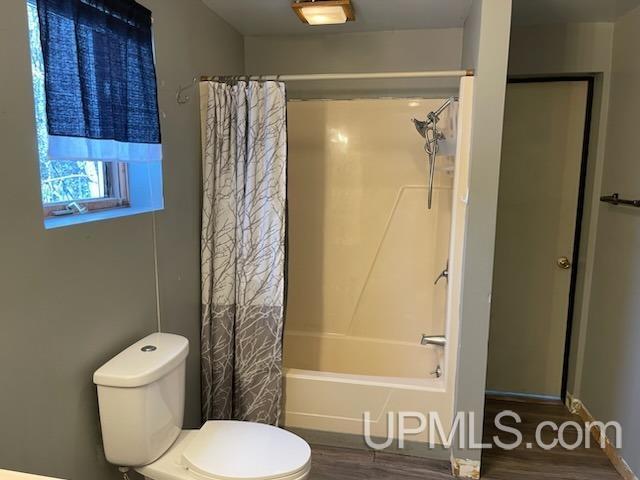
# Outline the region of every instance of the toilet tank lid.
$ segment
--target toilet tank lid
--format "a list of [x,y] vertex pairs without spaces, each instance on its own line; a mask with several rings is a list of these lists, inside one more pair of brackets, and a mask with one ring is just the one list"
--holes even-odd
[[164,333],[153,333],[130,346],[103,365],[94,373],[93,380],[96,385],[115,387],[140,387],[151,383],[161,378],[181,364],[188,354],[189,347],[187,339],[182,336]]

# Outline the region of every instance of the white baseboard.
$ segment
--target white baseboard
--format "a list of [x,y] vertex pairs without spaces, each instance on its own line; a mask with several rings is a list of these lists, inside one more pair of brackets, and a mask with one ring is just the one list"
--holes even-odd
[[[603,450],[606,455],[614,467],[624,480],[638,480],[638,478],[621,455],[611,442],[609,438],[598,428],[592,428],[591,431],[593,437],[598,444],[604,437],[604,446]],[[567,392],[566,399],[566,405],[571,413],[579,416],[584,423],[597,421],[586,407],[582,401],[571,394]]]
[[462,459],[456,458],[452,456],[451,459],[452,473],[454,477],[459,478],[465,478],[477,480],[480,479],[480,470],[481,466],[480,461],[476,461],[467,459]]

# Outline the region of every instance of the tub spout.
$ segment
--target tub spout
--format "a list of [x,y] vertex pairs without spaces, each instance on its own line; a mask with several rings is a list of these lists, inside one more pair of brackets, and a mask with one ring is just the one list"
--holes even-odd
[[421,345],[431,345],[443,347],[446,346],[446,338],[444,335],[432,336],[426,335],[422,335],[421,341]]

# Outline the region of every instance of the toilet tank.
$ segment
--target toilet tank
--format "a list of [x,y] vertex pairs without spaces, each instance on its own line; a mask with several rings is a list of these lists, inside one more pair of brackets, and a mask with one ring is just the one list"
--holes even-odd
[[154,333],[133,344],[101,367],[94,374],[93,380],[97,387],[100,418],[104,450],[108,462],[118,466],[134,467],[146,465],[156,460],[166,452],[181,432],[183,424],[185,385],[185,368],[188,351],[188,340],[181,336],[163,333]]

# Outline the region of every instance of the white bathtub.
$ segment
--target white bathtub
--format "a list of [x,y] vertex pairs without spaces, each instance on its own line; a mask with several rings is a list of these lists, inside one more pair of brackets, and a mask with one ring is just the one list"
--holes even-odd
[[443,349],[439,347],[421,345],[419,336],[412,342],[379,339],[345,335],[304,332],[292,330],[285,330],[284,349],[285,366],[292,369],[326,372],[356,376],[400,377],[406,379],[428,379],[436,377],[435,372],[439,365],[442,369]]
[[[344,443],[341,437],[363,439],[365,427],[364,412],[370,412],[369,431],[371,436],[377,438],[398,437],[397,422],[394,421],[393,428],[389,434],[387,415],[399,412],[438,412],[443,426],[451,425],[451,413],[452,397],[445,387],[444,379],[417,379],[343,374],[293,369],[287,369],[285,377],[285,401],[284,424],[285,428],[315,434],[308,439],[313,442],[319,433],[330,434],[330,438],[338,444]],[[405,436],[408,443],[425,443],[429,437],[426,429],[422,434]],[[426,445],[421,455],[429,456]],[[408,426],[415,428],[417,420]]]
[[[297,332],[288,332],[285,337],[285,397],[284,426],[293,429],[362,437],[364,430],[364,412],[370,412],[369,428],[372,436],[386,438],[388,434],[387,416],[389,412],[420,412],[424,414],[438,411],[443,425],[450,425],[452,399],[447,387],[444,369],[444,349],[437,347],[334,335],[319,335]],[[425,430],[424,434],[411,437],[406,440],[424,441],[428,438]],[[433,373],[440,364],[443,375],[438,379]],[[397,439],[397,424],[390,435]],[[291,368],[291,359],[295,359],[295,368]]]
[[10,471],[6,470],[0,470],[0,480],[61,480],[59,479],[55,479],[52,477],[46,477],[17,472]]

